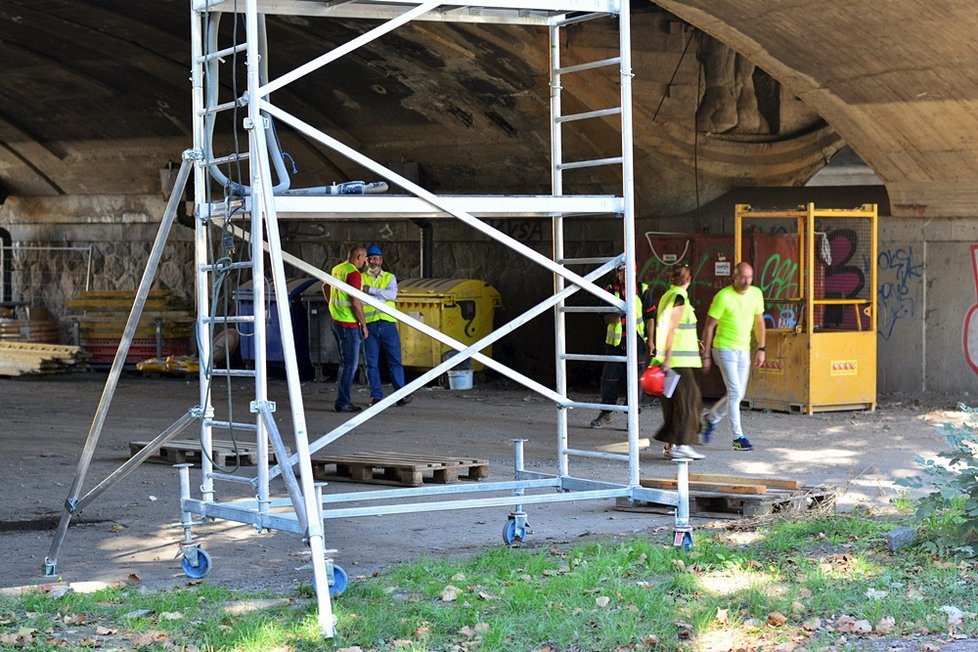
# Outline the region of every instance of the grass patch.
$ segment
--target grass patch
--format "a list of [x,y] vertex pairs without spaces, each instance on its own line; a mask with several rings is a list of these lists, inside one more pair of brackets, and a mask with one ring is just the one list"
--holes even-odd
[[978,563],[971,559],[935,556],[917,547],[890,554],[884,544],[885,533],[908,518],[857,513],[779,520],[752,531],[698,530],[693,551],[686,554],[672,546],[670,538],[599,542],[544,549],[492,549],[462,562],[428,558],[393,568],[378,577],[353,580],[344,595],[333,601],[338,636],[325,643],[317,631],[314,602],[308,587],[286,598],[237,594],[204,585],[157,593],[142,593],[136,588],[106,590],[91,595],[68,594],[59,599],[43,594],[0,598],[0,649],[55,649],[312,650],[354,648],[365,650],[649,650],[758,648],[865,649],[868,640],[915,635],[978,635],[978,619],[967,611],[978,604]]

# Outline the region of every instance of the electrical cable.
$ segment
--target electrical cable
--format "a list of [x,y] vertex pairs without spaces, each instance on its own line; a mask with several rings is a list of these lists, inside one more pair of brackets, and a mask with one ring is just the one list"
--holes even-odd
[[690,44],[697,31],[690,26],[692,30],[687,40],[679,60],[673,72],[653,115],[651,119],[654,123],[665,100],[669,95],[669,90],[678,73],[679,70],[688,50]]

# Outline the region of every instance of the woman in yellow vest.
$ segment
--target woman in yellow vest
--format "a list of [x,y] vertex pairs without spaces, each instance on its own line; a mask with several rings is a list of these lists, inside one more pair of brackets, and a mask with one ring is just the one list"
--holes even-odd
[[675,266],[670,272],[670,287],[663,295],[658,305],[658,327],[656,331],[656,348],[658,359],[665,371],[671,370],[679,375],[679,380],[671,397],[661,397],[664,422],[654,438],[665,443],[663,455],[666,459],[700,459],[704,457],[689,445],[698,439],[702,406],[699,372],[702,365],[696,328],[697,322],[694,309],[690,302],[687,291],[691,281],[690,269],[686,266]]

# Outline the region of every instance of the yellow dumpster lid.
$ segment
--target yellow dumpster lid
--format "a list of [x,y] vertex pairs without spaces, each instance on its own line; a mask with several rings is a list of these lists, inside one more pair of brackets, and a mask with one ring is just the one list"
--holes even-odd
[[429,299],[442,298],[449,296],[453,299],[460,299],[490,297],[496,298],[500,296],[496,289],[484,281],[475,279],[441,278],[410,278],[398,280],[398,299],[420,299],[425,298]]

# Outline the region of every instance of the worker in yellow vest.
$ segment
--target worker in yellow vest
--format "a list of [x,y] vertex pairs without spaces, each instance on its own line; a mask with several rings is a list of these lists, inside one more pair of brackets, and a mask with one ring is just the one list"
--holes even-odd
[[679,375],[678,383],[670,396],[663,395],[660,400],[662,407],[664,422],[656,434],[655,439],[664,443],[663,457],[667,459],[703,459],[703,455],[693,449],[690,444],[698,438],[702,405],[700,385],[700,370],[702,366],[697,329],[697,318],[688,294],[691,277],[690,269],[684,265],[678,265],[671,268],[669,278],[671,285],[661,298],[658,307],[658,327],[656,333],[656,360],[667,374],[674,373]]
[[[371,336],[364,343],[367,377],[371,395],[370,405],[374,405],[384,398],[379,363],[383,354],[394,390],[399,389],[405,385],[404,371],[401,360],[401,349],[396,319],[365,303],[363,308]],[[398,291],[397,280],[393,273],[383,270],[383,252],[376,244],[372,244],[366,249],[368,270],[363,276],[364,288],[368,295],[380,299],[387,305],[394,308]],[[398,406],[407,405],[413,397],[409,395],[396,402]]]
[[733,436],[733,451],[751,451],[754,447],[743,431],[740,412],[740,405],[746,393],[751,365],[751,334],[756,344],[755,365],[760,368],[766,360],[766,328],[764,318],[764,299],[762,291],[753,284],[753,268],[749,263],[741,262],[736,265],[732,278],[732,283],[718,292],[713,298],[703,332],[704,353],[703,366],[705,372],[709,372],[715,354],[727,392],[714,406],[706,416],[705,428],[702,434],[703,442],[708,444],[713,432],[726,412],[730,420]]
[[[647,354],[654,354],[654,349],[649,346],[655,326],[655,315],[656,307],[651,290],[647,283],[639,283],[635,306],[638,335],[639,368],[640,372],[645,364]],[[604,316],[604,322],[606,326],[604,353],[608,355],[623,356],[627,354],[626,350],[627,334],[625,326],[627,320],[624,313],[615,311]],[[601,403],[613,405],[617,404],[620,390],[626,371],[626,362],[607,362],[603,365],[601,379]],[[623,298],[625,291],[625,267],[622,263],[616,270],[615,281],[604,288],[618,298]],[[602,428],[611,423],[614,411],[603,410],[590,423],[590,428]]]
[[[359,412],[362,408],[353,404],[351,396],[353,380],[359,361],[359,354],[361,342],[368,339],[369,332],[361,301],[339,289],[324,283],[323,291],[328,301],[332,324],[332,330],[337,342],[340,358],[340,364],[337,376],[337,396],[334,406],[336,412]],[[359,290],[363,290],[361,269],[363,269],[367,258],[366,247],[360,243],[349,247],[348,259],[331,268],[331,276]]]

